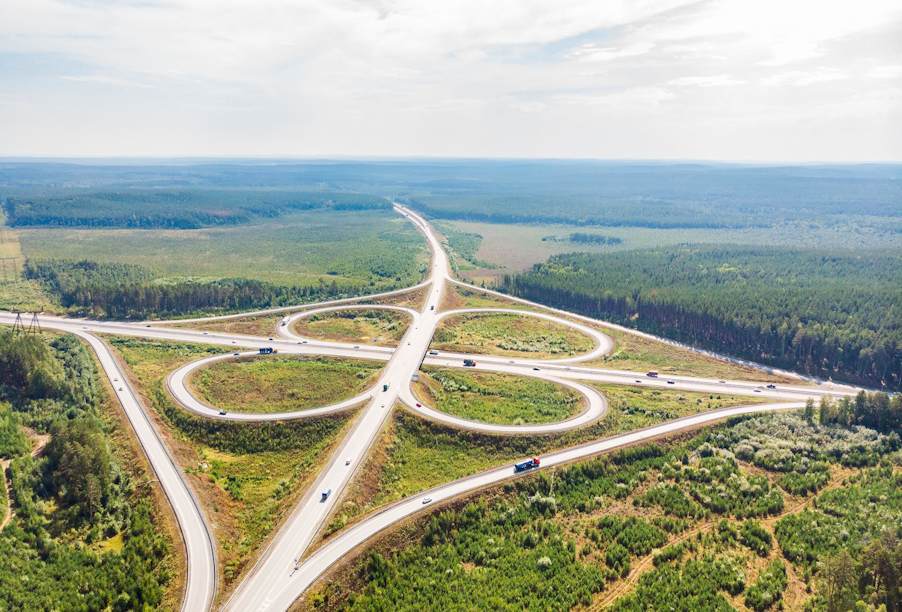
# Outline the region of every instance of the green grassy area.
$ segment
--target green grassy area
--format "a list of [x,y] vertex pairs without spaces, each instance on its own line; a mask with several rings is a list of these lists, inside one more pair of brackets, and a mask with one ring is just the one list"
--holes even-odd
[[34,259],[61,259],[134,264],[150,270],[158,277],[157,283],[176,283],[188,281],[207,281],[225,278],[243,278],[269,282],[279,285],[313,285],[335,281],[339,284],[372,284],[374,292],[380,287],[413,284],[421,280],[428,256],[423,240],[410,223],[391,211],[346,211],[324,210],[296,213],[247,225],[185,230],[148,229],[23,229],[18,231],[25,256]]
[[[782,224],[778,227],[765,228],[719,229],[696,228],[663,229],[636,227],[594,227],[554,224],[512,224],[459,221],[442,221],[442,225],[448,225],[460,232],[480,235],[482,239],[472,256],[476,259],[488,261],[502,267],[498,269],[483,267],[468,271],[461,271],[461,276],[477,280],[498,278],[501,274],[526,270],[535,264],[544,262],[553,255],[577,251],[581,252],[600,253],[631,249],[682,244],[740,244],[770,246],[784,246],[789,243],[800,247],[853,249],[902,248],[902,237],[898,232],[881,231],[875,227],[839,226],[798,222]],[[541,240],[550,236],[568,236],[574,232],[619,238],[622,242],[615,244],[574,243],[570,241]]]
[[384,346],[397,346],[409,326],[411,319],[407,314],[398,311],[374,309],[370,310],[349,309],[351,310],[340,310],[304,317],[296,321],[294,331],[302,336],[318,339],[343,342],[362,342]]
[[[831,561],[841,554],[850,554],[851,578],[842,583],[844,601],[865,597],[876,608],[895,597],[896,584],[871,589],[887,573],[880,565],[866,561],[895,547],[902,510],[900,472],[889,465],[898,461],[898,439],[877,433],[809,423],[800,414],[782,414],[749,416],[697,433],[626,449],[606,456],[531,474],[446,505],[371,545],[369,550],[337,572],[308,597],[303,610],[352,611],[390,608],[398,611],[463,609],[538,610],[695,611],[853,609],[853,605],[830,608],[837,596],[829,563],[816,564],[808,559]],[[823,464],[831,478],[815,497],[794,497],[775,483],[786,473],[819,473]],[[807,461],[775,461],[774,449],[797,449],[784,455]],[[800,434],[818,442],[802,448],[795,443]],[[849,454],[857,454],[854,467],[849,465]],[[791,530],[800,520],[806,527]]]
[[324,406],[350,398],[374,385],[383,367],[382,362],[289,355],[243,357],[232,360],[216,362],[194,372],[188,382],[200,398],[210,405],[232,412],[253,413],[289,412]]
[[38,282],[27,280],[24,273],[24,266],[26,258],[22,250],[19,238],[19,232],[5,225],[5,212],[0,207],[0,310],[53,310],[56,301],[48,294]]
[[442,311],[471,308],[503,308],[528,311],[541,312],[545,310],[495,296],[486,292],[478,287],[467,287],[448,283],[445,288],[440,309]]
[[287,313],[268,314],[192,323],[189,318],[183,323],[173,323],[172,327],[214,332],[219,332],[271,337],[276,332],[276,328]]
[[518,357],[541,358],[566,357],[588,352],[595,346],[593,339],[581,332],[554,322],[534,317],[500,313],[455,315],[445,318],[436,331],[431,348],[439,350]]
[[429,405],[445,413],[477,421],[509,425],[518,425],[562,421],[578,413],[585,405],[585,401],[579,393],[558,384],[532,378],[492,372],[469,371],[452,368],[426,366],[414,389],[415,394]]
[[138,387],[148,399],[168,444],[179,464],[188,475],[213,525],[216,538],[220,545],[219,557],[227,585],[241,577],[266,539],[316,474],[353,420],[349,413],[287,422],[237,423],[204,419],[186,412],[174,403],[164,388],[165,377],[178,366],[206,355],[221,353],[225,349],[184,343],[163,342],[113,336],[108,339],[113,348],[120,353],[134,375]]
[[614,347],[609,354],[582,364],[608,369],[642,372],[657,370],[663,375],[683,375],[717,379],[750,380],[762,382],[779,382],[795,384],[806,384],[798,379],[770,373],[763,370],[732,363],[637,335],[598,326],[603,331],[614,339]]
[[395,410],[380,442],[375,445],[360,473],[352,484],[347,498],[329,529],[330,533],[384,504],[450,481],[523,458],[631,431],[654,424],[706,410],[708,406],[750,405],[763,402],[759,399],[721,396],[721,398],[663,390],[653,394],[651,389],[635,393],[627,386],[598,384],[598,388],[609,401],[609,410],[602,419],[588,426],[558,434],[509,436],[462,430],[424,419],[401,408]]

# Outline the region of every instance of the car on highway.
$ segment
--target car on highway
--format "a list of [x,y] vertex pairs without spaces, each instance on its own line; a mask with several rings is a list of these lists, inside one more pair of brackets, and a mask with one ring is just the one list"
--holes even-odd
[[[89,328],[87,326],[83,326],[83,329],[86,330]],[[149,325],[148,327],[150,327]]]
[[240,356],[240,353],[236,352],[232,355],[236,356]]
[[321,501],[323,501],[327,500],[333,490],[329,489],[328,490],[323,492],[321,497]]
[[638,379],[637,380],[636,378],[635,383],[640,384],[642,383],[642,381]]
[[285,326],[287,323],[286,321],[282,321],[281,326]]
[[535,371],[539,371],[541,370],[537,367],[534,367],[533,370]]
[[769,389],[776,389],[776,386],[773,384],[768,384],[767,387]]
[[115,379],[114,377],[114,382],[118,382],[118,377],[116,377]]
[[207,331],[203,332],[203,335],[208,335],[209,332],[205,332]]
[[272,341],[275,339],[271,337],[270,336],[269,340]]
[[422,500],[422,504],[424,505],[429,503],[433,500],[429,497],[427,497]]
[[676,383],[675,382],[671,380],[668,380],[667,383],[668,384],[672,385]]
[[724,380],[720,380],[717,382],[724,384],[727,382]]
[[152,326],[150,325],[146,325],[147,328],[150,328]]
[[220,409],[219,414],[221,415],[225,415],[227,414],[226,410],[222,409]]
[[760,388],[756,388],[752,391],[760,393],[761,391],[761,389]]
[[347,466],[351,464],[351,459],[347,459],[345,463],[346,467]]
[[122,393],[123,389],[121,386],[119,389],[120,393],[121,391]]
[[358,346],[360,345],[356,345],[352,348],[357,349],[361,348]]
[[431,350],[427,353],[430,355],[438,355],[438,351],[432,350]]
[[416,407],[422,407],[421,403],[417,402],[416,405]]

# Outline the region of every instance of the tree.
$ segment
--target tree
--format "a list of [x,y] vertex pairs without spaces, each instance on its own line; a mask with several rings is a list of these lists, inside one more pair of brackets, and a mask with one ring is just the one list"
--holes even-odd
[[819,571],[819,593],[824,600],[827,612],[848,612],[854,605],[858,598],[857,579],[857,574],[854,561],[846,550],[842,549],[836,554],[821,563]]

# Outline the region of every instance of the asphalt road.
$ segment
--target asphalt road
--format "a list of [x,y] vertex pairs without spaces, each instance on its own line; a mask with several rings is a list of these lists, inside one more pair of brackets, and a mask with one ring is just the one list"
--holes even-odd
[[[440,301],[446,282],[457,282],[450,278],[447,257],[428,225],[417,215],[399,205],[395,207],[425,234],[433,254],[429,277],[417,287],[431,287],[421,312],[395,307],[412,315],[411,325],[397,348],[317,341],[294,335],[287,324],[269,338],[223,333],[209,333],[164,327],[167,322],[120,323],[41,317],[42,326],[74,333],[88,341],[98,356],[173,507],[183,533],[188,561],[188,584],[182,610],[209,610],[216,591],[215,549],[209,529],[191,491],[106,345],[92,334],[103,333],[224,346],[234,349],[225,355],[203,359],[177,369],[168,379],[169,388],[184,407],[206,417],[248,421],[309,417],[369,402],[315,483],[223,609],[233,611],[285,611],[321,573],[350,550],[398,520],[425,509],[421,498],[429,496],[433,503],[515,476],[511,467],[501,468],[441,486],[420,496],[390,506],[345,531],[308,558],[301,560],[369,449],[396,400],[429,417],[466,428],[503,433],[536,433],[580,427],[601,417],[607,407],[600,393],[577,381],[584,380],[756,397],[784,401],[701,414],[541,457],[543,468],[739,414],[803,407],[806,398],[857,393],[858,388],[828,384],[805,386],[780,385],[775,389],[744,381],[720,381],[691,377],[648,378],[642,373],[588,368],[577,363],[605,354],[613,346],[608,336],[592,328],[547,314],[505,309],[470,309],[439,313]],[[388,361],[374,389],[338,404],[294,413],[220,415],[218,409],[204,404],[190,395],[183,381],[190,371],[214,361],[234,357],[233,352],[250,355],[267,346],[285,353],[364,358]],[[587,398],[587,410],[566,422],[530,426],[503,426],[460,419],[416,403],[409,385],[424,358],[426,364],[462,367],[464,358],[475,358],[478,369],[532,376],[571,386]],[[486,310],[538,317],[575,327],[594,338],[596,346],[590,353],[565,359],[532,360],[448,353],[426,354],[436,327],[445,316]],[[257,311],[250,315],[306,309],[288,320],[318,312],[357,306],[340,306],[364,297],[315,304]],[[0,324],[12,324],[15,315],[0,313]],[[194,319],[200,321],[249,316],[244,314]],[[570,319],[594,320],[558,311]],[[407,289],[378,295],[384,296],[411,290]]]

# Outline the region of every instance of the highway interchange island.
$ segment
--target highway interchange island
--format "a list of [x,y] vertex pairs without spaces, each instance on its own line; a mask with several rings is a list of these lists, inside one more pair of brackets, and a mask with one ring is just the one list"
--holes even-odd
[[[748,413],[800,409],[809,398],[855,395],[861,389],[831,384],[814,385],[798,376],[798,384],[774,384],[680,376],[658,377],[647,372],[616,371],[583,365],[608,353],[614,346],[610,337],[597,329],[602,322],[505,296],[542,312],[491,307],[441,311],[442,298],[449,284],[465,285],[452,277],[447,255],[427,222],[412,211],[398,204],[394,207],[425,236],[432,253],[428,277],[417,286],[384,294],[232,315],[191,320],[197,322],[285,312],[270,337],[193,330],[175,326],[187,321],[105,322],[43,316],[42,326],[74,334],[86,341],[95,352],[174,511],[185,543],[187,574],[182,610],[190,611],[212,610],[217,599],[218,575],[215,540],[204,512],[110,348],[97,334],[107,334],[234,347],[234,351],[194,361],[174,370],[166,381],[170,393],[184,409],[207,418],[249,422],[311,418],[365,404],[364,408],[312,485],[250,571],[220,608],[232,612],[281,612],[289,609],[323,573],[352,551],[401,520],[478,489],[518,477],[521,473],[549,468],[651,439]],[[704,412],[536,457],[524,457],[513,464],[468,476],[387,505],[311,550],[314,543],[376,439],[393,407],[398,403],[427,418],[455,427],[500,434],[552,433],[583,427],[605,417],[607,406],[604,396],[581,380],[706,393],[725,393],[770,401]],[[191,373],[213,362],[275,352],[283,354],[354,358],[386,362],[375,387],[338,403],[300,411],[259,414],[229,412],[196,398],[186,381]],[[422,366],[461,367],[540,379],[565,386],[584,398],[582,411],[562,421],[540,424],[504,425],[468,420],[430,407],[412,393],[412,385]],[[580,331],[594,341],[594,348],[583,355],[558,359],[525,359],[430,350],[437,327],[446,317],[473,312],[510,313],[547,320]],[[412,321],[396,347],[334,342],[297,335],[292,324],[301,317],[355,308],[396,310],[407,314]],[[389,305],[357,304],[353,302],[409,292],[414,288],[428,292],[420,309]],[[14,324],[14,315],[0,313],[0,323]],[[622,332],[644,335],[639,332],[611,325]]]

